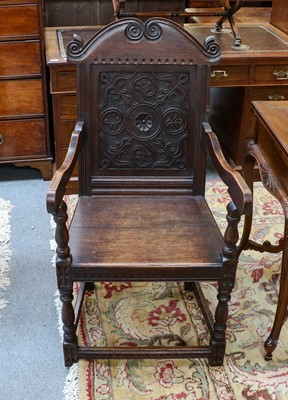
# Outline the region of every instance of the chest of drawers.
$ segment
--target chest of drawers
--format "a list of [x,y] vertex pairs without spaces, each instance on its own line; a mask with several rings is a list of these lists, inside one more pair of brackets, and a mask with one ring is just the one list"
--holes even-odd
[[30,166],[40,170],[44,179],[50,179],[52,175],[52,161],[50,145],[47,103],[47,95],[45,67],[43,29],[42,22],[42,8],[41,1],[35,0],[1,0],[0,5],[0,163],[13,163],[19,166]]

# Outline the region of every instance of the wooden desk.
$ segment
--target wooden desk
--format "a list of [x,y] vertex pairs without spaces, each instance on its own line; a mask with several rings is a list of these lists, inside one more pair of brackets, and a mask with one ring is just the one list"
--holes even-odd
[[250,230],[253,216],[246,217],[244,227],[243,238],[239,248],[252,249],[260,251],[277,252],[283,251],[281,275],[278,303],[274,322],[271,333],[265,343],[265,348],[266,352],[265,359],[270,360],[272,357],[272,353],[276,348],[281,329],[285,319],[288,315],[287,309],[288,303],[288,101],[278,102],[260,101],[252,102],[252,109],[256,119],[256,133],[254,141],[248,147],[243,168],[244,176],[252,191],[253,189],[253,179],[254,163],[257,162],[259,169],[262,182],[265,187],[281,204],[283,208],[285,220],[284,229],[284,237],[280,240],[279,245],[272,245],[267,241],[262,244],[256,243],[249,239]]
[[[242,164],[243,154],[246,144],[254,135],[255,121],[251,111],[251,100],[279,100],[288,99],[288,36],[267,22],[262,24],[242,24],[238,26],[243,42],[250,46],[249,51],[237,51],[232,49],[233,37],[230,31],[214,34],[222,47],[222,53],[220,65],[212,67],[211,82],[210,123],[218,135],[227,154],[231,160],[231,164],[238,167]],[[52,94],[56,159],[56,167],[61,165],[76,118],[76,81],[75,66],[67,65],[65,55],[65,46],[72,38],[73,32],[80,30],[86,40],[94,34],[96,27],[54,28],[45,29],[46,60],[50,70],[50,93]],[[211,35],[211,25],[189,24],[184,27],[202,42],[206,36]],[[72,184],[71,192],[77,191],[76,185]]]
[[[236,25],[244,23],[255,23],[255,21],[262,23],[265,23],[270,20],[271,11],[271,7],[243,7],[235,13],[234,18]],[[192,18],[201,24],[205,23],[209,23],[212,27],[219,19],[219,17],[203,16],[196,16]],[[187,8],[186,11],[192,13],[204,11],[216,12],[218,8],[198,8],[195,7],[191,8]]]

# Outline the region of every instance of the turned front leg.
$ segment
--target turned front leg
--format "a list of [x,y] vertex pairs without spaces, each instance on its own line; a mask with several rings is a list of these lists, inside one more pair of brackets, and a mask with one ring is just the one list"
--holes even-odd
[[71,278],[71,260],[70,249],[68,245],[69,238],[69,234],[66,223],[68,218],[67,211],[67,206],[63,200],[57,213],[54,217],[56,224],[55,239],[57,244],[56,253],[57,254],[56,263],[57,283],[60,294],[60,298],[62,302],[62,318],[64,335],[63,336],[63,346],[65,366],[71,366],[73,363],[78,361],[77,352],[77,340],[74,311],[72,302],[73,300],[73,282]]
[[225,353],[226,341],[226,331],[228,315],[228,304],[231,297],[231,293],[235,283],[235,278],[238,261],[236,244],[239,236],[238,231],[238,224],[240,220],[240,215],[233,202],[230,202],[227,207],[227,219],[228,225],[224,237],[224,242],[225,242],[222,254],[224,273],[223,279],[218,282],[218,294],[217,296],[218,302],[215,313],[214,331],[210,343],[212,350],[212,355],[209,360],[209,365],[216,366],[222,365]]

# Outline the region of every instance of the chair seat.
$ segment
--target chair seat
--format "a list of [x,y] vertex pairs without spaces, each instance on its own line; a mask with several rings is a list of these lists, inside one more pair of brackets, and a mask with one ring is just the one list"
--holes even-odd
[[[89,274],[95,278],[95,266],[99,279],[120,280],[137,280],[137,269],[142,268],[142,281],[144,268],[146,280],[167,280],[168,274],[171,280],[187,280],[187,269],[192,266],[190,278],[199,280],[211,276],[212,281],[217,278],[221,272],[222,263],[220,256],[220,252],[223,246],[223,239],[204,198],[199,196],[172,196],[168,197],[136,196],[117,197],[108,196],[104,197],[80,197],[77,206],[70,228],[70,246],[72,257],[72,276],[89,280]],[[110,275],[111,266],[115,271]],[[77,275],[81,267],[81,276]]]

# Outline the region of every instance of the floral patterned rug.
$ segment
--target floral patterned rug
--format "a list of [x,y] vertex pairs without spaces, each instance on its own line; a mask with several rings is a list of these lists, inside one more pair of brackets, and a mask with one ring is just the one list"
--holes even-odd
[[[71,368],[66,387],[66,399],[95,400],[212,400],[216,399],[231,400],[249,399],[274,400],[287,399],[288,387],[288,323],[284,324],[278,345],[270,362],[264,360],[263,344],[272,326],[277,300],[281,260],[281,254],[258,253],[254,251],[246,251],[242,253],[238,269],[236,286],[233,292],[230,307],[227,348],[223,367],[208,367],[207,361],[191,359],[177,360],[168,359],[158,360],[134,360],[90,361],[82,360]],[[208,343],[208,334],[192,293],[184,292],[181,285],[174,283],[101,283],[95,285],[95,291],[88,292],[86,296],[78,333],[82,344],[113,344],[130,346],[147,345],[151,336],[170,337],[177,341],[180,337],[187,343]],[[261,242],[268,239],[275,244],[283,235],[283,216],[281,206],[258,182],[255,192],[253,239]],[[218,181],[210,180],[207,187],[207,198],[218,221],[227,213],[225,207],[229,199],[225,186]],[[215,301],[215,288],[213,284],[206,284],[202,286],[213,308]],[[225,225],[219,222],[221,230]]]

